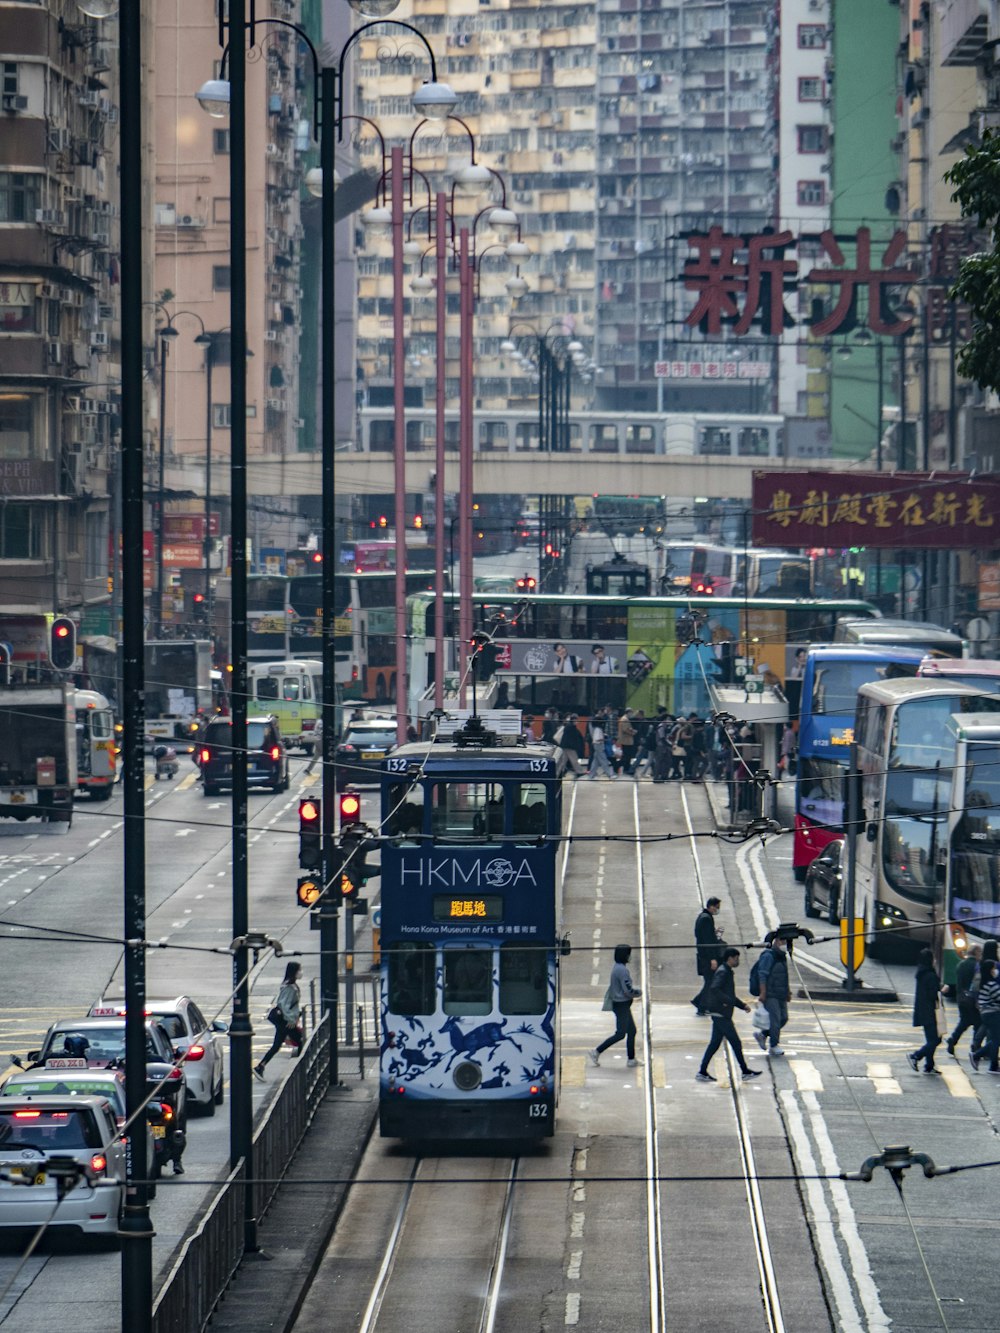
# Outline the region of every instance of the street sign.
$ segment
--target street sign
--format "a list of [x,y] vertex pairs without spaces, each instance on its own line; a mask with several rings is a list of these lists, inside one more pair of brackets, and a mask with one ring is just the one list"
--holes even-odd
[[[855,972],[859,969],[865,958],[864,923],[863,918],[854,918],[853,925],[845,918],[840,921],[840,951],[842,964]],[[853,944],[853,965],[850,960],[851,947]]]

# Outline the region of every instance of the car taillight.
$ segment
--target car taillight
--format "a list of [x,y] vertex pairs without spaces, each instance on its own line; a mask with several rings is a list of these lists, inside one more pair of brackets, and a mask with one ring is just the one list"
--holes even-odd
[[30,1119],[39,1118],[42,1112],[35,1110],[24,1110],[14,1112],[14,1119]]
[[173,1111],[169,1104],[164,1103],[162,1106],[162,1119],[167,1122],[173,1118]]
[[272,760],[277,761],[280,757],[281,752],[279,746],[272,746],[270,752],[270,756]]
[[116,1116],[116,1128],[121,1129],[126,1125],[126,1116]]
[[169,1080],[178,1080],[182,1078],[182,1074],[179,1068],[172,1068],[167,1076]]
[[208,749],[202,749],[200,753],[200,763],[206,764],[210,761],[211,753]]
[[356,747],[349,744],[345,744],[340,747],[342,752],[347,753],[355,753]]
[[102,1154],[94,1154],[91,1159],[91,1168],[94,1173],[99,1174],[104,1174],[107,1169],[107,1158]]
[[185,1059],[189,1061],[197,1061],[202,1059],[205,1053],[205,1047],[196,1044],[189,1047],[185,1055]]

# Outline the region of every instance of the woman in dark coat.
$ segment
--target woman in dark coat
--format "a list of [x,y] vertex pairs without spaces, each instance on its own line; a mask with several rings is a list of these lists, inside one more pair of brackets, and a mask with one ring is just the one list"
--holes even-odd
[[924,1059],[924,1073],[937,1073],[934,1064],[934,1053],[941,1040],[938,1030],[937,1012],[940,989],[940,979],[934,967],[933,954],[929,947],[921,950],[915,978],[915,992],[912,1025],[923,1028],[925,1042],[920,1049],[906,1056],[914,1072],[918,1072],[919,1061]]

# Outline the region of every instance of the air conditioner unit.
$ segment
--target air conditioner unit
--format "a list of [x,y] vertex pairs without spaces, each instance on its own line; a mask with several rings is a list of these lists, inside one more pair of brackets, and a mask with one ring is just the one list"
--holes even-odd
[[177,227],[200,228],[204,226],[204,219],[190,215],[182,215],[177,217]]
[[99,465],[99,449],[95,446],[90,446],[85,448],[85,463],[88,470],[93,470]]
[[36,209],[35,216],[36,223],[48,226],[53,226],[62,227],[64,224],[64,216],[62,211],[53,209]]
[[101,303],[98,307],[98,316],[100,320],[112,320],[115,316],[115,307],[111,304]]
[[46,344],[47,360],[51,365],[59,365],[62,361],[62,345],[57,342],[50,342]]
[[82,107],[92,109],[97,109],[100,104],[100,95],[95,91],[85,91],[80,94],[78,98],[78,104]]
[[105,349],[109,347],[110,343],[110,335],[104,331],[93,331],[90,335],[90,343],[92,348]]
[[266,342],[277,342],[279,336],[277,330],[267,330],[264,336]]
[[79,454],[83,448],[82,442],[78,439],[67,439],[65,442],[65,448],[68,454]]
[[110,105],[106,113],[108,122],[110,124],[117,124],[119,120],[119,108]]
[[286,410],[286,404],[284,400],[279,398],[266,398],[266,404],[267,408],[280,411]]
[[95,232],[91,238],[98,247],[108,247],[110,243],[109,232]]
[[28,96],[12,94],[3,94],[2,99],[2,109],[6,112],[15,112],[26,111],[28,106]]
[[280,149],[278,145],[274,143],[268,143],[265,148],[265,152],[268,157],[279,157]]
[[270,295],[275,296],[281,296],[282,284],[280,281],[272,281],[270,284]]

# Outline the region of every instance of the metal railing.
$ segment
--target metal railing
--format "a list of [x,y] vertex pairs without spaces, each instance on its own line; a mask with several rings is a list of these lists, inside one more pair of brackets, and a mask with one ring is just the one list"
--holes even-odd
[[[243,1255],[245,1168],[242,1158],[213,1200],[194,1232],[187,1238],[156,1298],[153,1313],[153,1333],[201,1333],[237,1270]],[[330,1017],[324,1016],[306,1041],[294,1067],[268,1108],[254,1135],[255,1179],[249,1182],[253,1209],[258,1222],[267,1211],[328,1086],[330,1058]]]

